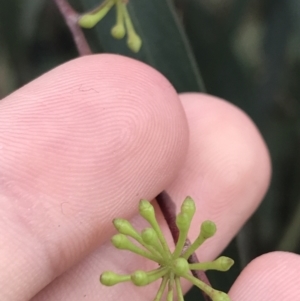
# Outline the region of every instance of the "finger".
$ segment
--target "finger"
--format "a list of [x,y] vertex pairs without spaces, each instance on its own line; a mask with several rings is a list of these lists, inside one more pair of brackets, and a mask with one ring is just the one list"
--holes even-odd
[[[183,167],[167,190],[179,207],[186,195],[191,195],[196,202],[197,210],[193,220],[189,235],[192,240],[198,235],[201,222],[206,219],[211,219],[216,222],[218,229],[217,234],[202,246],[197,253],[202,261],[213,259],[226,245],[257,206],[261,200],[268,186],[270,174],[270,161],[266,147],[256,128],[246,115],[234,106],[224,101],[210,96],[199,94],[183,94],[181,97],[188,119],[190,131],[190,141],[187,159]],[[79,296],[84,297],[91,301],[96,301],[105,296],[106,300],[128,299],[135,300],[153,299],[159,286],[159,281],[146,287],[138,288],[128,283],[122,283],[112,287],[105,287],[99,284],[99,275],[106,270],[110,270],[120,273],[129,274],[138,269],[149,270],[158,267],[151,262],[129,252],[117,250],[108,242],[79,264],[63,275],[42,291],[33,301],[73,300]],[[172,240],[167,226],[158,210],[157,215],[164,232],[168,239],[170,245],[172,245]],[[134,225],[140,230],[148,225],[141,217],[136,216],[133,220]],[[183,286],[185,291],[189,290],[190,285],[183,281]]]
[[232,104],[212,96],[192,93],[180,95],[187,115],[190,131],[190,145],[186,161],[178,176],[169,187],[168,191],[172,198],[178,200],[183,200],[188,193],[196,200],[198,212],[194,219],[189,235],[191,240],[195,239],[199,232],[199,225],[204,220],[209,219],[215,222],[218,230],[215,236],[201,247],[198,254],[201,260],[209,260],[216,257],[225,247],[258,206],[266,192],[270,181],[271,167],[269,153],[265,144],[257,128],[247,115]]
[[170,183],[183,161],[187,146],[187,124],[183,109],[173,88],[165,78],[152,68],[131,59],[113,55],[97,55],[78,59],[58,67],[1,101],[0,108],[0,198],[1,202],[0,237],[0,260],[3,264],[0,274],[1,300],[28,300],[52,280],[108,238],[112,234],[111,219],[116,216],[130,217],[136,213],[138,200],[143,197],[151,199]]
[[300,292],[299,284],[300,270],[299,272],[300,260],[300,256],[292,253],[284,252],[273,252],[261,256],[252,261],[242,272],[234,284],[230,291],[230,295],[233,301],[240,300],[246,301],[251,300],[272,300],[276,301],[287,300],[298,300]]

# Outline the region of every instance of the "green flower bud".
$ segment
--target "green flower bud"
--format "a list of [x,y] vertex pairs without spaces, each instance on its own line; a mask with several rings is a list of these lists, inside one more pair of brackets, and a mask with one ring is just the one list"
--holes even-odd
[[124,21],[127,31],[128,38],[127,40],[127,44],[130,49],[134,52],[138,52],[140,49],[142,45],[142,41],[141,39],[136,33],[133,26],[131,19],[127,10],[126,4],[122,6]]
[[[144,242],[141,236],[131,224],[130,222],[124,219],[114,219],[113,222],[114,225],[117,230],[122,234],[129,236],[133,238],[142,245],[151,253],[153,253],[153,255],[157,257],[157,261],[158,260],[161,258],[160,253],[161,249],[158,250],[160,251],[157,251],[152,247],[148,244]],[[155,232],[152,228],[151,230],[152,230]]]
[[118,39],[122,39],[125,35],[126,32],[124,24],[123,7],[125,4],[121,1],[123,0],[118,0],[116,1],[117,17],[117,22],[115,26],[111,29],[111,33],[114,38]]
[[94,17],[96,16],[88,15],[84,15],[79,18],[78,23],[81,27],[86,28],[91,28],[95,26],[98,22],[99,21],[101,21]]
[[127,44],[128,48],[132,50],[132,51],[136,53],[139,52],[140,49],[142,45],[142,41],[140,37],[136,34],[131,34],[130,36],[128,31],[128,35]]
[[189,265],[186,259],[185,259],[181,257],[179,258],[178,258],[174,261],[173,268],[174,272],[176,275],[181,277],[183,275],[189,272]]
[[152,228],[147,228],[143,230],[141,234],[142,239],[146,244],[151,245],[156,245],[158,238],[156,233],[154,229]]
[[230,258],[225,256],[218,257],[215,261],[217,267],[216,270],[223,271],[227,271],[231,268],[234,263],[234,260]]
[[130,275],[120,275],[110,271],[105,271],[107,272],[102,273],[100,277],[100,282],[104,285],[108,286],[112,286],[121,282],[128,281],[130,280]]
[[184,258],[188,259],[198,248],[206,239],[214,235],[216,231],[216,226],[214,222],[207,220],[208,221],[204,221],[201,226],[200,233],[192,245],[187,249],[183,255]]
[[130,245],[132,244],[130,240],[123,234],[117,234],[113,236],[111,240],[113,245],[117,248],[120,249],[128,249],[128,245]]
[[142,241],[145,246],[153,255],[158,256],[159,260],[160,258],[159,264],[163,263],[163,260],[168,260],[168,255],[164,250],[159,239],[156,231],[152,228],[147,228],[143,230],[141,234]]
[[131,276],[131,281],[137,286],[144,286],[148,284],[148,276],[146,272],[142,270],[137,270],[139,271],[135,271]]
[[116,24],[111,30],[111,34],[114,38],[118,39],[122,39],[125,35],[126,31],[124,25],[122,24]]
[[107,0],[97,8],[92,11],[88,13],[84,14],[79,18],[78,23],[81,27],[86,28],[90,28],[94,27],[97,23],[103,19],[115,3],[114,4],[114,0]]
[[209,220],[207,220],[203,222],[201,226],[201,234],[205,240],[206,239],[212,237],[216,232],[216,227],[215,223]]
[[139,204],[139,209],[140,215],[146,219],[148,221],[155,231],[160,242],[161,242],[163,249],[167,256],[171,255],[170,252],[169,248],[167,244],[164,236],[160,228],[155,216],[155,212],[154,208],[149,201],[145,200],[141,200]]
[[226,271],[230,269],[230,268],[234,263],[234,262],[231,258],[223,256],[222,256],[213,261],[189,264],[189,268],[192,270],[204,270],[202,271],[211,270]]
[[152,220],[155,219],[155,213],[154,208],[150,202],[144,199],[140,201],[139,206],[139,212],[141,216],[151,223]]
[[157,255],[149,252],[137,246],[133,243],[123,234],[116,234],[111,238],[112,243],[116,248],[124,250],[128,250],[135,253],[154,261],[159,263],[161,262],[161,258],[157,257]]
[[188,215],[188,217],[189,215],[191,220],[196,210],[196,207],[194,202],[192,198],[188,196],[184,201],[181,207],[181,212],[182,212]]
[[114,225],[117,230],[122,234],[127,235],[136,239],[139,239],[140,237],[139,233],[134,229],[130,222],[124,219],[114,219],[113,222]]

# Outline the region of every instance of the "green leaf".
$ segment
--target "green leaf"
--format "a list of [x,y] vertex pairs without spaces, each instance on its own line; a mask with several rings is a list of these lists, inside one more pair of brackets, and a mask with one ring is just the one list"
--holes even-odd
[[[114,7],[102,21],[98,23],[94,29],[96,41],[101,46],[95,50],[98,51],[101,49],[105,52],[116,53],[122,54],[142,61],[152,66],[166,76],[177,90],[178,92],[191,91],[204,91],[204,86],[188,41],[177,15],[173,4],[171,0],[130,0],[128,4],[128,9],[135,28],[142,39],[143,45],[140,51],[136,54],[129,49],[126,44],[126,39],[116,40],[111,36],[110,32],[116,21],[116,12]],[[90,10],[100,4],[99,0],[78,0],[85,11]]]

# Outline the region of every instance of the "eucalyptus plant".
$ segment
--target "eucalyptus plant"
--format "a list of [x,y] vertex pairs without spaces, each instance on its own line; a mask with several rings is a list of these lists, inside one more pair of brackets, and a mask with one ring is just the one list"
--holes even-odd
[[[191,222],[196,209],[194,201],[191,197],[186,197],[181,207],[180,213],[176,217],[176,222],[179,232],[179,237],[173,252],[170,249],[155,216],[154,208],[151,203],[146,200],[141,200],[139,204],[139,214],[152,226],[144,229],[139,233],[128,220],[122,219],[116,219],[112,222],[119,233],[113,236],[111,240],[115,247],[122,250],[127,250],[137,254],[155,262],[159,266],[155,269],[150,271],[138,270],[126,275],[118,274],[111,271],[103,272],[100,278],[100,282],[104,285],[108,286],[112,286],[121,282],[130,281],[137,286],[145,286],[161,278],[162,280],[154,301],[160,301],[165,290],[167,290],[167,301],[173,301],[173,291],[176,290],[178,301],[184,300],[180,282],[180,278],[186,279],[199,288],[214,301],[229,301],[230,299],[226,293],[216,290],[191,274],[191,270],[200,270],[204,271],[209,270],[227,271],[233,265],[234,261],[230,258],[222,256],[213,261],[196,263],[189,263],[188,259],[206,240],[214,235],[216,231],[216,227],[215,223],[209,220],[204,221],[201,225],[199,234],[195,241],[189,245],[185,244]],[[131,239],[140,244],[133,243]]]
[[91,28],[95,26],[99,21],[101,21],[113,6],[117,7],[116,8],[116,23],[111,30],[111,34],[114,38],[118,39],[122,39],[127,32],[127,44],[129,48],[134,52],[138,52],[140,49],[142,44],[142,40],[136,32],[129,14],[127,8],[125,1],[121,0],[105,0],[100,6],[96,8],[89,12],[85,13],[80,17],[78,21],[79,25],[85,28]]

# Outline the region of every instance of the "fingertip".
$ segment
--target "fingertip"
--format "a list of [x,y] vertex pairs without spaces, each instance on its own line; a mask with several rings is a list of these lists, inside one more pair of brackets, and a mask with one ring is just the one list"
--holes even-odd
[[[248,116],[237,107],[219,98],[199,93],[186,93],[180,95],[188,120],[190,131],[190,140],[188,154],[184,167],[174,182],[169,186],[167,190],[175,200],[183,200],[187,194],[193,197],[197,205],[197,223],[209,218],[216,222],[218,229],[216,237],[206,244],[201,252],[201,256],[208,259],[215,257],[228,243],[238,230],[259,205],[267,190],[270,181],[271,167],[269,153],[261,135],[257,128]],[[205,250],[213,246],[214,252],[210,252],[209,258],[205,257],[209,254]],[[190,235],[196,237],[198,228]]]
[[[95,172],[107,191],[111,185],[119,185],[123,178],[129,178],[135,174],[135,185],[126,187],[124,182],[125,196],[128,189],[135,190],[139,197],[150,197],[162,190],[166,184],[172,180],[184,159],[188,144],[188,131],[186,118],[177,94],[165,77],[152,68],[138,61],[118,55],[102,54],[77,58],[58,67],[25,86],[8,97],[1,103],[0,112],[2,130],[0,134],[1,155],[0,160],[3,173],[23,183],[29,183],[33,189],[35,182],[36,174],[39,174],[39,190],[51,189],[51,193],[60,198],[74,188],[75,174],[82,181],[95,184]],[[67,182],[70,176],[70,188],[61,186],[61,182]],[[142,189],[147,185],[147,192]],[[34,156],[35,164],[31,163]],[[148,176],[143,179],[145,172]],[[141,155],[136,158],[135,153]],[[98,188],[95,193],[100,193]],[[66,173],[66,167],[70,172]]]
[[286,252],[281,252],[277,251],[277,252],[268,253],[258,257],[248,264],[242,272],[232,287],[229,293],[233,300],[241,300],[245,301],[260,300],[297,300],[300,293],[299,284],[298,286],[300,274],[299,268],[300,262],[300,256],[297,254]]

